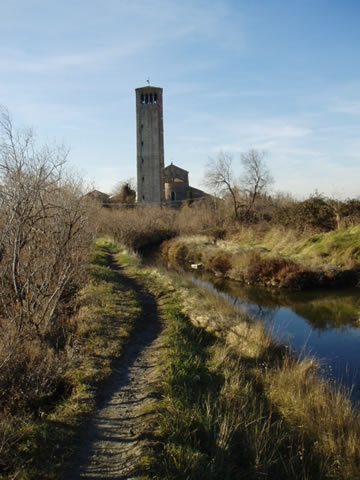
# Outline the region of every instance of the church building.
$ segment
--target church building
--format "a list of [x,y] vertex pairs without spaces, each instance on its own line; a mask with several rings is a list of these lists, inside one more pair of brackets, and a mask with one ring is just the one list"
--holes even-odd
[[195,200],[206,196],[205,192],[189,186],[188,176],[189,172],[172,164],[164,168],[164,139],[163,116],[163,88],[148,86],[135,89],[136,95],[136,121],[137,143],[137,204],[160,205],[165,205],[173,207],[180,207],[185,200]]

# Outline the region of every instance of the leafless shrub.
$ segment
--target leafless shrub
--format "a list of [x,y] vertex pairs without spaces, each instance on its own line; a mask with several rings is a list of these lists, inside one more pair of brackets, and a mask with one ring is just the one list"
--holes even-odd
[[215,240],[224,237],[228,224],[231,219],[232,215],[229,213],[225,202],[221,201],[214,203],[214,201],[202,201],[193,204],[190,206],[185,205],[178,213],[176,219],[177,230],[183,235],[195,235],[193,234],[207,235],[211,237]]
[[129,209],[125,208],[106,212],[104,208],[99,214],[99,232],[104,235],[109,235],[117,241],[132,249],[136,250],[148,245],[159,243],[164,240],[173,236],[176,234],[175,218],[176,214],[175,210],[158,207],[139,207],[135,209]]
[[64,371],[67,363],[64,354],[58,354],[51,348],[38,341],[29,342],[23,341],[14,352],[6,369],[3,369],[0,379],[0,395],[2,411],[7,412],[14,416],[18,416],[22,417],[25,414],[34,415],[40,415],[52,409],[56,400],[70,388],[66,383],[63,376]]
[[223,275],[226,275],[229,270],[231,270],[232,266],[231,261],[231,257],[229,256],[221,255],[213,258],[210,262],[210,268],[216,273],[220,272],[219,273]]
[[24,339],[37,338],[42,341],[48,341],[57,326],[59,315],[59,304],[64,293],[71,283],[75,281],[86,256],[92,238],[87,229],[87,213],[80,182],[66,174],[65,167],[68,151],[62,147],[37,147],[33,133],[29,131],[18,132],[14,128],[9,114],[5,108],[0,111],[0,180],[1,184],[0,197],[0,318],[3,334],[1,338],[0,354],[0,373],[5,367]]

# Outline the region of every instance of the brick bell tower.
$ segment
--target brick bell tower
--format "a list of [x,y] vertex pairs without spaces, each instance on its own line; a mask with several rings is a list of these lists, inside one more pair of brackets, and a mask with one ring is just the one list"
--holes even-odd
[[163,171],[164,169],[164,150],[163,127],[163,88],[148,86],[135,89],[136,95],[136,120],[137,142],[137,202],[140,204],[146,204],[161,205],[165,200]]

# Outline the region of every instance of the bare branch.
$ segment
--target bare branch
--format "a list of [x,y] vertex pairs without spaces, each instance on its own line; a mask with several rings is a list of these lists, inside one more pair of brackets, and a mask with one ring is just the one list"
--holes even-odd
[[238,218],[239,212],[238,188],[235,182],[232,167],[233,156],[230,153],[220,152],[216,158],[210,158],[206,166],[205,177],[205,186],[215,193],[215,195],[219,195],[223,196],[230,195],[232,202],[233,210],[235,218]]
[[272,185],[274,181],[264,160],[265,153],[251,148],[248,152],[241,155],[241,161],[244,172],[240,179],[240,185],[242,189],[248,196],[248,205],[246,213],[247,215],[254,205],[256,199],[268,189]]
[[[65,170],[68,150],[61,146],[44,146],[38,149],[31,131],[16,132],[14,128],[9,114],[5,108],[0,110],[0,230],[0,323],[7,322],[9,332],[17,332],[4,350],[10,352],[10,344],[15,348],[19,335],[37,336],[43,339],[50,335],[56,326],[59,302],[66,286],[74,280],[80,267],[85,260],[93,236],[87,228],[88,212],[80,182],[68,176]],[[0,358],[0,365],[4,365],[8,360]],[[5,336],[0,342],[6,342]]]

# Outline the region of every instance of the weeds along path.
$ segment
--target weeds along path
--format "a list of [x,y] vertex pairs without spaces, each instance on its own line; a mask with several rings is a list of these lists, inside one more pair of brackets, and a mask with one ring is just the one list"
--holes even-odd
[[155,381],[155,370],[161,347],[161,322],[156,298],[134,279],[124,275],[113,259],[112,266],[132,290],[136,291],[143,311],[140,323],[125,351],[107,385],[102,392],[99,407],[92,418],[83,438],[81,449],[65,476],[65,480],[92,479],[100,480],[111,479],[128,479],[140,477],[137,468],[141,455],[143,444],[144,419],[146,415],[145,409],[153,401],[151,391]]

